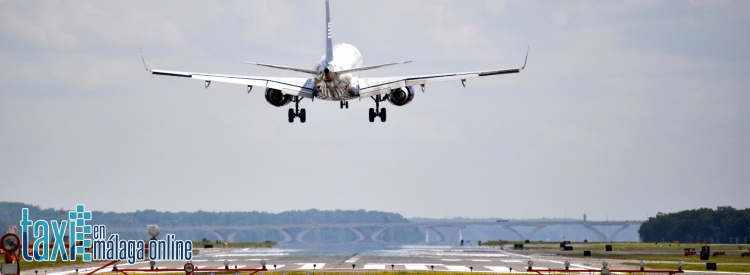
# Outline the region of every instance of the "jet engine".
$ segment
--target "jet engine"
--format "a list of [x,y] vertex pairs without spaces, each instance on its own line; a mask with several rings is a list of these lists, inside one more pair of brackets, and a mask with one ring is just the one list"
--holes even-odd
[[395,89],[391,90],[388,97],[388,101],[394,105],[399,106],[403,106],[407,104],[413,100],[414,96],[414,92],[412,86],[408,86]]
[[279,90],[270,88],[266,88],[265,93],[265,98],[267,102],[274,106],[279,107],[286,105],[291,101],[292,101],[292,97],[289,95],[284,94]]

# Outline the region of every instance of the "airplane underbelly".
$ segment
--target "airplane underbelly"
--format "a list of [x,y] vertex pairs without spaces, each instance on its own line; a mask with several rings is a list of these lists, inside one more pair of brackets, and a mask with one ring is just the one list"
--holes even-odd
[[316,98],[324,100],[330,100],[334,101],[347,100],[353,99],[358,97],[357,91],[351,87],[347,86],[324,85],[319,87],[319,89],[317,89]]

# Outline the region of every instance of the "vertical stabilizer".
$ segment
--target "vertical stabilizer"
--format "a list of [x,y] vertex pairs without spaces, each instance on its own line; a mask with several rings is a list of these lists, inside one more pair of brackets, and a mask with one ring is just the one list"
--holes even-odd
[[331,62],[333,57],[332,32],[332,28],[330,19],[329,2],[330,1],[326,0],[326,32],[327,30],[326,36],[327,34],[326,43],[326,60],[327,62]]

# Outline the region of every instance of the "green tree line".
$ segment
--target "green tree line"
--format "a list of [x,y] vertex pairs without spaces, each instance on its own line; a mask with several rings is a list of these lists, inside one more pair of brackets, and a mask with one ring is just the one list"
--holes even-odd
[[655,217],[650,217],[640,228],[638,232],[644,242],[676,241],[685,242],[696,242],[700,241],[711,242],[734,243],[739,239],[739,243],[750,239],[750,208],[742,209],[737,209],[727,206],[722,206],[715,210],[710,208],[703,208],[691,210],[686,210],[675,213],[671,213],[667,214],[659,212]]
[[[101,224],[106,225],[108,229],[143,227],[143,232],[116,232],[112,231],[107,233],[120,233],[121,237],[136,238],[148,238],[145,228],[146,225],[155,224],[161,227],[194,226],[232,226],[255,225],[290,224],[325,224],[348,223],[406,223],[410,221],[399,214],[387,212],[358,210],[311,210],[298,210],[273,213],[253,211],[237,212],[208,212],[204,211],[188,212],[164,212],[153,210],[145,210],[125,213],[92,211],[93,219],[90,224]],[[29,208],[29,218],[33,220],[56,220],[67,219],[68,211],[74,207],[73,205],[66,209],[41,208],[37,206],[16,202],[0,202],[0,225],[8,226],[12,225],[19,226],[22,208]],[[337,229],[317,229],[306,236],[312,242],[344,242],[353,240],[357,238],[351,230]],[[398,242],[415,242],[424,238],[419,229],[414,227],[399,227],[385,231],[383,237]],[[276,230],[257,229],[239,232],[236,241],[260,241],[269,240],[278,241],[283,240],[283,236]],[[177,231],[184,238],[198,240],[205,238],[212,240],[216,238],[209,232],[198,230]],[[360,228],[366,234],[370,233],[377,229],[365,228]]]
[[[246,225],[291,224],[324,224],[347,223],[403,223],[409,221],[399,214],[386,212],[358,210],[323,210],[311,209],[309,210],[298,210],[273,213],[253,211],[241,212],[208,212],[204,211],[188,212],[164,212],[153,210],[146,210],[122,213],[110,212],[92,211],[93,217],[92,224],[103,224],[109,227],[138,227],[150,224],[157,224],[161,226],[223,226]],[[0,219],[6,226],[11,224],[16,225],[20,222],[21,208],[28,208],[30,218],[34,220],[44,219],[51,220],[67,219],[67,209],[42,209],[37,206],[14,202],[0,202]]]

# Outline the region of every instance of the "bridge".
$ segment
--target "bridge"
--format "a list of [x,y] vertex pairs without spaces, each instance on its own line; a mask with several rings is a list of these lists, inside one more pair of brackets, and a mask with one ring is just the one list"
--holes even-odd
[[[253,225],[217,226],[160,226],[161,232],[194,231],[204,231],[211,232],[218,240],[233,241],[238,233],[248,230],[276,230],[285,238],[278,243],[306,243],[305,236],[315,229],[334,228],[351,230],[358,238],[347,243],[359,243],[364,242],[381,243],[387,241],[380,237],[387,229],[397,227],[416,227],[424,230],[427,236],[431,234],[437,237],[432,240],[427,238],[426,242],[430,244],[441,242],[452,243],[459,231],[469,226],[497,226],[511,233],[520,241],[531,239],[538,231],[548,226],[561,225],[578,225],[593,233],[599,239],[591,241],[612,241],[621,232],[631,226],[640,226],[644,221],[596,221],[566,220],[558,221],[536,220],[526,221],[520,220],[508,220],[510,221],[490,222],[420,222],[398,223],[350,223],[328,224],[275,224]],[[145,232],[145,227],[107,227],[108,231],[115,233],[131,231]],[[619,228],[607,236],[598,227],[605,226],[619,226]],[[534,227],[528,233],[522,234],[517,227]],[[363,228],[376,228],[376,230],[368,236],[361,230]],[[448,234],[444,234],[435,228],[451,228]],[[299,231],[293,236],[291,231]]]

